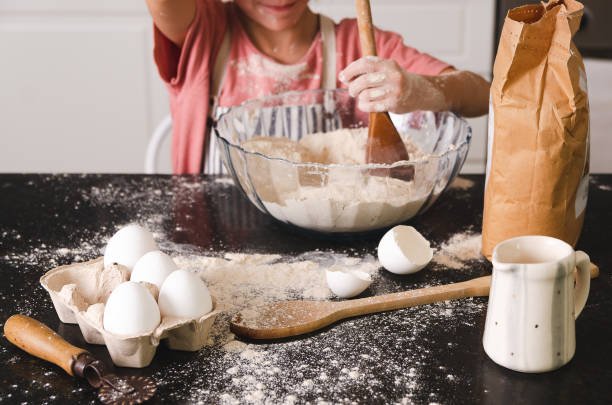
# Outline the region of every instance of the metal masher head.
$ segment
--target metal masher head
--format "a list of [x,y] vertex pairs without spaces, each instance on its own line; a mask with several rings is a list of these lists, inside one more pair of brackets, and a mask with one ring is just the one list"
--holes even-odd
[[85,354],[78,357],[73,367],[74,374],[84,377],[94,388],[99,388],[98,397],[102,403],[110,405],[126,405],[139,404],[152,398],[156,391],[156,385],[153,379],[143,376],[134,376],[120,377],[114,374],[106,373],[103,363],[95,359],[88,354]]
[[141,376],[118,377],[114,375],[107,375],[103,384],[98,391],[98,397],[102,403],[116,405],[126,405],[139,404],[153,397],[156,391],[156,386],[153,380],[147,377]]

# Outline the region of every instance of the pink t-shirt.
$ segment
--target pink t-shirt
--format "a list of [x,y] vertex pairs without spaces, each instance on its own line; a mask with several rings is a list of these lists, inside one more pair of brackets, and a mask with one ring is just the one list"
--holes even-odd
[[[175,173],[199,173],[202,166],[204,143],[207,138],[206,124],[210,106],[210,85],[215,58],[229,24],[231,28],[231,47],[224,81],[218,104],[227,107],[237,105],[247,100],[291,90],[308,90],[321,88],[321,79],[323,68],[323,50],[320,32],[315,38],[310,48],[300,61],[292,65],[282,65],[263,54],[255,47],[242,27],[234,4],[208,0],[198,0],[195,18],[189,29],[181,49],[170,41],[156,28],[154,56],[161,77],[167,83],[173,125],[172,156],[173,169]],[[409,72],[428,75],[436,75],[451,66],[430,56],[404,45],[401,36],[392,32],[375,29],[375,38],[379,57],[394,59]],[[346,19],[335,25],[336,47],[336,71],[340,72],[353,61],[361,57],[360,43],[356,19]],[[346,87],[337,79],[336,87]]]

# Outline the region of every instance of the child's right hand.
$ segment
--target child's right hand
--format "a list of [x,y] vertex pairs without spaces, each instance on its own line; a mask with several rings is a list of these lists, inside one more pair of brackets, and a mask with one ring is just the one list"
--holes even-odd
[[368,56],[359,59],[351,64],[340,73],[339,77],[342,82],[348,85],[349,94],[358,99],[358,107],[364,112],[377,112],[388,111],[400,114],[420,109],[426,109],[438,111],[448,109],[448,105],[443,93],[422,76],[408,72],[392,59],[384,59],[372,56]]
[[339,79],[348,86],[349,95],[358,98],[358,107],[364,112],[380,112],[387,111],[402,114],[418,110],[443,111],[452,110],[461,115],[470,116],[477,116],[486,113],[488,108],[489,84],[481,77],[469,71],[457,71],[453,68],[449,68],[441,74],[436,76],[421,75],[408,72],[393,60],[370,56],[366,56],[353,62],[339,74]]

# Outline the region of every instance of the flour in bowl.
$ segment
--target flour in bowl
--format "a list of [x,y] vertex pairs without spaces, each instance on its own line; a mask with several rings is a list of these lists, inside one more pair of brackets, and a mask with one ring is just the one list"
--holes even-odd
[[268,159],[259,155],[247,154],[250,178],[254,187],[266,210],[277,219],[302,227],[324,232],[348,232],[373,230],[407,220],[417,214],[432,191],[438,171],[438,165],[436,159],[428,160],[429,156],[415,145],[406,134],[402,135],[411,160],[418,163],[415,167],[417,182],[402,180],[387,176],[373,174],[370,167],[365,166],[365,152],[368,132],[368,128],[342,129],[331,132],[306,135],[298,142],[283,138],[271,138],[257,137],[244,142],[241,146],[248,151],[261,153],[277,159]]
[[290,222],[295,225],[320,231],[331,232],[365,231],[391,225],[416,215],[425,202],[426,194],[415,194],[413,183],[391,178],[370,176],[365,182],[353,183],[349,182],[333,181],[322,187],[302,186],[291,192],[283,194],[284,199],[282,203],[263,201],[264,206],[272,215],[278,219]]
[[[299,145],[307,148],[314,156],[315,162],[326,164],[361,165],[366,164],[365,154],[368,132],[367,127],[353,129],[345,128],[325,133],[317,133],[305,135],[299,142]],[[428,156],[428,155],[415,145],[407,134],[402,134],[402,139],[411,159],[409,160],[418,160]]]
[[277,138],[261,136],[257,136],[243,142],[241,145],[245,150],[252,152],[257,152],[273,158],[278,158],[296,162],[314,162],[314,157],[308,148],[288,138]]

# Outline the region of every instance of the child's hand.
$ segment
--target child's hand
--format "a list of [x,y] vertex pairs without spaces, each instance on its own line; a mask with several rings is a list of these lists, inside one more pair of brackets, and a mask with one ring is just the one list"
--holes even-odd
[[356,60],[340,73],[339,77],[342,82],[348,85],[348,90],[350,95],[358,98],[358,107],[364,112],[376,112],[389,111],[395,113],[405,113],[420,109],[443,110],[448,108],[444,94],[423,76],[407,72],[393,60],[369,56]]
[[457,113],[469,117],[478,116],[486,113],[488,109],[489,84],[480,76],[468,71],[457,71],[450,67],[440,75],[432,76],[409,73],[393,60],[369,56],[359,59],[351,64],[339,74],[339,79],[348,86],[350,95],[358,98],[358,107],[365,112],[377,112],[388,111],[401,114],[417,110],[445,111],[452,110]]

